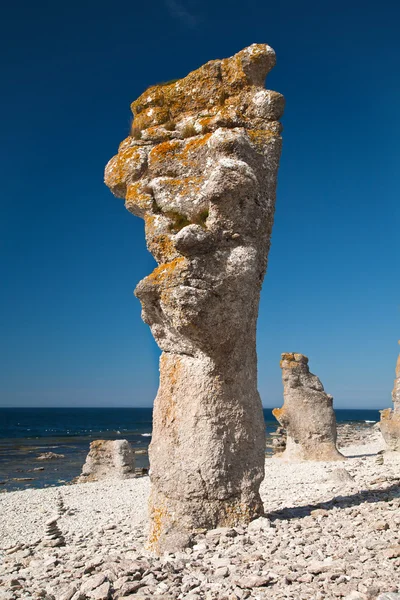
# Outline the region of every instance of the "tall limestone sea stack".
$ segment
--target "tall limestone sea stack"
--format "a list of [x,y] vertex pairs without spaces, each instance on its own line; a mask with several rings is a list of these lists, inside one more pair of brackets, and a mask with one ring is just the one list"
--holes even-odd
[[153,273],[139,283],[135,292],[142,305],[142,318],[148,324],[162,352],[160,360],[160,385],[154,408],[152,442],[150,447],[151,483],[149,546],[158,553],[184,546],[192,530],[247,522],[264,512],[258,489],[264,475],[265,432],[261,402],[257,389],[256,328],[260,290],[266,269],[274,212],[276,182],[281,146],[281,126],[279,122],[284,106],[283,95],[264,89],[265,77],[275,64],[275,53],[268,45],[254,44],[230,58],[211,61],[180,80],[151,87],[131,105],[134,119],[130,136],[121,143],[118,154],[106,166],[105,182],[115,195],[124,199],[127,210],[144,219],[147,245],[158,264]]
[[393,409],[389,408],[381,411],[380,429],[383,437],[389,450],[394,451],[400,451],[400,353],[397,360],[395,375],[394,385],[392,393]]
[[292,353],[283,353],[281,363],[284,392],[284,404],[282,408],[273,410],[274,416],[287,431],[286,449],[280,457],[286,460],[320,460],[324,461],[339,460],[345,460],[344,456],[339,453],[336,447],[336,440],[337,436],[335,415],[332,404],[333,397],[325,393],[324,388],[318,377],[309,371],[308,358],[302,354]]

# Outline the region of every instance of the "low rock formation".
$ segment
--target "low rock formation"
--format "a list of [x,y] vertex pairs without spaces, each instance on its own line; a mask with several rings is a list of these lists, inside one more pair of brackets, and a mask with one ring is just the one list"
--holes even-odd
[[399,353],[396,366],[396,376],[394,382],[394,387],[392,393],[393,409],[389,408],[381,411],[380,429],[388,449],[392,451],[400,451],[400,355]]
[[58,459],[65,458],[65,455],[63,454],[59,454],[52,452],[44,452],[46,453],[42,453],[35,459],[38,460],[54,460]]
[[264,511],[258,489],[264,475],[265,433],[261,402],[257,389],[256,326],[260,289],[266,269],[274,212],[276,180],[281,147],[280,123],[284,102],[280,94],[264,89],[265,77],[275,64],[275,53],[268,45],[254,44],[228,59],[211,61],[181,80],[149,88],[132,106],[134,117],[131,135],[121,143],[118,154],[107,164],[105,181],[115,195],[125,199],[126,209],[144,219],[147,246],[159,265],[154,272],[139,283],[135,292],[142,305],[142,318],[149,325],[162,353],[160,361],[160,385],[154,408],[152,440],[150,450],[152,491],[150,505],[150,546],[157,551],[183,546],[193,529],[232,525],[249,521]]
[[81,475],[77,479],[76,483],[84,483],[90,481],[97,481],[107,479],[122,479],[133,478],[135,475],[135,456],[130,443],[126,440],[96,440],[90,443],[90,450],[83,466]]
[[345,460],[344,456],[338,452],[336,445],[336,420],[332,405],[333,397],[325,393],[324,388],[318,377],[309,372],[308,358],[302,354],[292,353],[283,353],[280,365],[282,369],[282,376],[284,388],[284,404],[282,408],[273,410],[273,414],[287,432],[286,450],[280,456],[286,460]]

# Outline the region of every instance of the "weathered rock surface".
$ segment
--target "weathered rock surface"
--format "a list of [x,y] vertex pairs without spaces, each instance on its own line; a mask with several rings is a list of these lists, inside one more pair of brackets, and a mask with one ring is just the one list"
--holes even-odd
[[282,408],[273,410],[274,415],[287,432],[286,447],[280,457],[286,460],[344,460],[344,456],[337,451],[336,442],[337,437],[336,426],[336,420],[332,405],[333,397],[325,393],[323,386],[318,377],[309,372],[308,358],[302,354],[292,353],[283,353],[281,363],[284,391],[284,404]]
[[96,440],[90,443],[90,450],[83,466],[81,475],[77,479],[78,484],[90,481],[97,481],[107,479],[123,479],[135,477],[135,458],[134,453],[130,444],[127,440]]
[[284,102],[281,94],[263,89],[265,77],[275,64],[275,53],[268,45],[254,44],[228,59],[211,61],[178,82],[150,87],[132,106],[134,118],[131,136],[121,143],[118,154],[107,164],[105,181],[115,195],[124,199],[128,210],[144,219],[147,245],[159,265],[154,272],[139,283],[135,292],[142,305],[142,315],[163,352],[160,361],[160,385],[154,408],[153,436],[150,451],[152,490],[150,509],[151,522],[150,543],[155,550],[166,550],[185,545],[192,530],[248,522],[263,511],[258,490],[264,474],[265,435],[261,403],[257,388],[255,336],[260,289],[266,269],[274,212],[276,179],[281,148],[280,123]]
[[393,409],[386,409],[381,411],[380,429],[386,443],[388,449],[392,451],[400,451],[400,355],[399,353],[396,366],[396,376],[392,393]]

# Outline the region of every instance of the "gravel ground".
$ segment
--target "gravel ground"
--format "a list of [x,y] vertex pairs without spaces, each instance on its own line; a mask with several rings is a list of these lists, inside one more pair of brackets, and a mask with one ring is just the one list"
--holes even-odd
[[[241,598],[315,600],[339,598],[371,600],[385,592],[400,593],[400,455],[377,453],[383,448],[378,432],[371,432],[369,444],[343,447],[348,460],[332,463],[285,463],[275,458],[266,460],[266,475],[261,490],[267,515],[246,527],[216,530],[196,537],[193,546],[182,553],[155,558],[144,550],[147,522],[148,478],[106,483],[91,483],[48,489],[6,493],[0,496],[0,599],[41,598],[60,600],[103,600],[119,598],[169,600],[236,600]],[[56,511],[60,496],[66,510],[58,519],[58,526],[67,545],[59,547],[44,547],[45,524]]]

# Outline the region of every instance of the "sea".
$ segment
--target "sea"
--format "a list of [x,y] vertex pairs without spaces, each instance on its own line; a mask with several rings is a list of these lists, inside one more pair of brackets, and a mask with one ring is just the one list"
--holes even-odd
[[[0,408],[0,492],[21,490],[29,488],[40,488],[68,484],[79,475],[89,449],[90,442],[96,439],[127,439],[138,452],[136,459],[136,467],[148,467],[148,456],[146,451],[151,440],[152,428],[152,408]],[[378,410],[339,410],[335,410],[337,422],[347,422],[370,423],[378,421],[380,416]],[[278,424],[272,414],[272,409],[263,409],[267,438],[270,442]],[[63,455],[63,458],[41,461],[37,457],[46,452]]]

